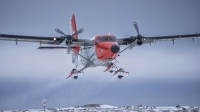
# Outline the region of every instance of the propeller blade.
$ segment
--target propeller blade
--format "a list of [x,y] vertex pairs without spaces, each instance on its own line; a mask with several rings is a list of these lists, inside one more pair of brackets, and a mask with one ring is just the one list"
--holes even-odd
[[133,24],[138,34],[139,35],[140,35],[138,26],[136,22],[133,22]]
[[65,33],[60,30],[61,29],[56,28],[55,31],[60,34],[66,36],[67,36]]
[[84,30],[83,28],[79,29],[78,31],[71,35],[73,36],[77,35],[85,31]]

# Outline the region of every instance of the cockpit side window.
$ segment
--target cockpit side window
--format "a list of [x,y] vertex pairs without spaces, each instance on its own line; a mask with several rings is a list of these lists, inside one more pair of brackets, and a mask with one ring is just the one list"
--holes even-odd
[[114,41],[115,42],[116,41],[116,37],[110,37],[110,41]]

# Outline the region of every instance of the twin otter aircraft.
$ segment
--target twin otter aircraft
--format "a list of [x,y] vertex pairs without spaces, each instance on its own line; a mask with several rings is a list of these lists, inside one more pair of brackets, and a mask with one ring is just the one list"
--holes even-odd
[[[109,71],[107,72],[113,73],[113,77],[117,77],[116,76],[120,79],[127,77],[130,73],[121,68],[118,68],[115,63],[119,62],[116,59],[119,55],[121,53],[127,49],[131,49],[136,46],[140,46],[144,44],[151,44],[153,42],[165,40],[170,40],[174,43],[175,40],[179,39],[190,38],[194,41],[194,38],[198,38],[200,35],[196,33],[196,34],[179,35],[169,36],[147,37],[140,35],[138,27],[136,22],[132,23],[135,28],[138,35],[134,36],[130,36],[129,38],[123,38],[117,39],[116,36],[112,35],[102,35],[96,36],[93,38],[89,40],[90,39],[80,39],[78,38],[78,34],[82,33],[84,31],[81,27],[78,31],[76,26],[75,15],[73,14],[71,18],[71,25],[72,33],[71,35],[67,35],[59,29],[56,28],[55,31],[64,36],[58,37],[48,37],[32,36],[12,35],[4,34],[0,34],[0,40],[13,41],[15,41],[17,46],[18,41],[27,42],[36,42],[40,43],[40,47],[37,48],[40,49],[67,49],[67,52],[69,55],[71,50],[72,54],[72,63],[76,64],[76,69],[78,65],[83,65],[83,68],[79,70],[75,69],[72,69],[72,70],[67,78],[72,78],[76,79],[82,75],[83,75],[83,70],[89,67],[93,67],[102,66],[106,67],[104,72]],[[128,46],[124,49],[120,49],[121,44],[122,45]],[[45,44],[54,45],[52,46],[41,46],[41,44]]]

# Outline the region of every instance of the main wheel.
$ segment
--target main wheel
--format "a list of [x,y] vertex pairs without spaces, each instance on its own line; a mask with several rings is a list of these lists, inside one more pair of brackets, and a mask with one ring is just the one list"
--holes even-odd
[[124,77],[125,76],[119,75],[118,76],[119,80],[120,79]]

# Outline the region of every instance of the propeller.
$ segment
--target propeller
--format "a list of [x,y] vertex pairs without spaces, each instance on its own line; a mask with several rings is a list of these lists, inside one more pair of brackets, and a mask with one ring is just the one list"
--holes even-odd
[[133,22],[133,24],[135,28],[138,35],[140,35],[138,26],[136,22]]
[[137,41],[138,39],[137,43],[138,45],[142,45],[142,37],[144,36],[140,35],[138,26],[136,22],[133,22],[134,27],[138,35],[137,36]]
[[67,36],[65,33],[60,30],[61,29],[56,28],[55,31],[60,34],[66,36]]
[[83,28],[79,29],[78,31],[71,35],[73,36],[77,35],[85,31],[84,30]]
[[70,54],[70,49],[71,51],[70,45],[72,42],[72,40],[75,40],[74,36],[75,36],[85,31],[84,30],[83,28],[80,29],[76,32],[71,35],[67,35],[61,30],[57,28],[56,27],[55,31],[60,34],[64,36],[63,38],[66,39],[66,43],[68,46],[68,48],[67,53]]

